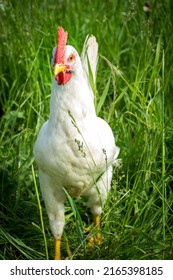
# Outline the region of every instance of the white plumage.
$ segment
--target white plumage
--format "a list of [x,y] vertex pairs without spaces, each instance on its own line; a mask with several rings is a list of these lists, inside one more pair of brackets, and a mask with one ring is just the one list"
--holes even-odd
[[[34,156],[39,168],[39,177],[42,193],[48,214],[51,230],[55,239],[60,239],[62,234],[65,220],[64,217],[64,204],[66,197],[65,189],[71,197],[88,196],[88,205],[91,211],[94,216],[100,216],[107,194],[110,189],[112,176],[112,167],[119,153],[119,149],[115,144],[113,133],[109,125],[102,119],[96,116],[94,105],[94,98],[92,90],[89,84],[88,73],[88,60],[90,61],[91,69],[95,80],[98,55],[98,46],[95,37],[91,36],[86,39],[82,53],[81,59],[75,49],[71,46],[67,45],[65,49],[64,63],[67,75],[70,73],[71,77],[65,84],[58,83],[54,76],[53,79],[50,106],[50,117],[48,121],[43,124],[34,147]],[[55,60],[56,46],[53,51],[53,65]]]

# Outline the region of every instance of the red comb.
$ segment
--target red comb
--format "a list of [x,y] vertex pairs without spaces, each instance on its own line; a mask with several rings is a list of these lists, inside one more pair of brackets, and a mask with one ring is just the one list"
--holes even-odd
[[58,39],[55,58],[55,63],[64,63],[64,61],[65,49],[68,35],[67,31],[66,33],[62,27],[58,27]]

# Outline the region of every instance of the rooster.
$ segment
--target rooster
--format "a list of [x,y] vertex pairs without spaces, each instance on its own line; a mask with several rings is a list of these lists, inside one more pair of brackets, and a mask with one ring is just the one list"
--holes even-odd
[[42,193],[49,219],[50,227],[55,240],[55,259],[61,259],[60,247],[61,245],[61,238],[65,222],[64,211],[64,204],[68,193],[73,199],[82,196],[88,196],[88,206],[93,216],[95,226],[99,231],[100,217],[104,203],[111,186],[112,174],[112,167],[116,161],[119,152],[119,148],[115,144],[114,136],[110,127],[103,119],[97,117],[94,105],[94,96],[90,82],[90,73],[95,83],[96,75],[96,69],[98,58],[98,45],[94,36],[87,36],[84,45],[81,58],[75,48],[67,44],[66,46],[68,34],[62,27],[58,27],[58,44],[53,50],[52,64],[54,72],[50,104],[50,115],[49,120],[44,123],[40,131],[34,147],[34,156],[39,168],[39,179]]

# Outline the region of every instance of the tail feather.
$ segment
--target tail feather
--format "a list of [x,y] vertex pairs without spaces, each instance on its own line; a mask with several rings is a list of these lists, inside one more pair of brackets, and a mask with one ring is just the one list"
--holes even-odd
[[83,68],[88,79],[89,79],[90,70],[91,70],[93,78],[94,84],[96,81],[96,71],[98,59],[98,44],[96,40],[95,36],[91,35],[92,36],[88,35],[87,36],[84,43],[81,55],[81,59]]

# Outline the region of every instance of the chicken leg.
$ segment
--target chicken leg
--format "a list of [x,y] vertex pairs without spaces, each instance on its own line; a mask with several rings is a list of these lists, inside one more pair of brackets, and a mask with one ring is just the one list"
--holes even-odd
[[87,242],[87,247],[89,247],[89,248],[94,246],[94,244],[96,244],[101,245],[103,241],[103,237],[101,235],[99,231],[100,231],[100,217],[99,215],[95,215],[93,216],[94,220],[94,225],[97,231],[96,236],[97,237],[91,236],[89,239],[88,244]]
[[60,251],[61,243],[61,236],[58,236],[55,240],[55,251],[54,260],[60,260],[61,258],[61,249]]

